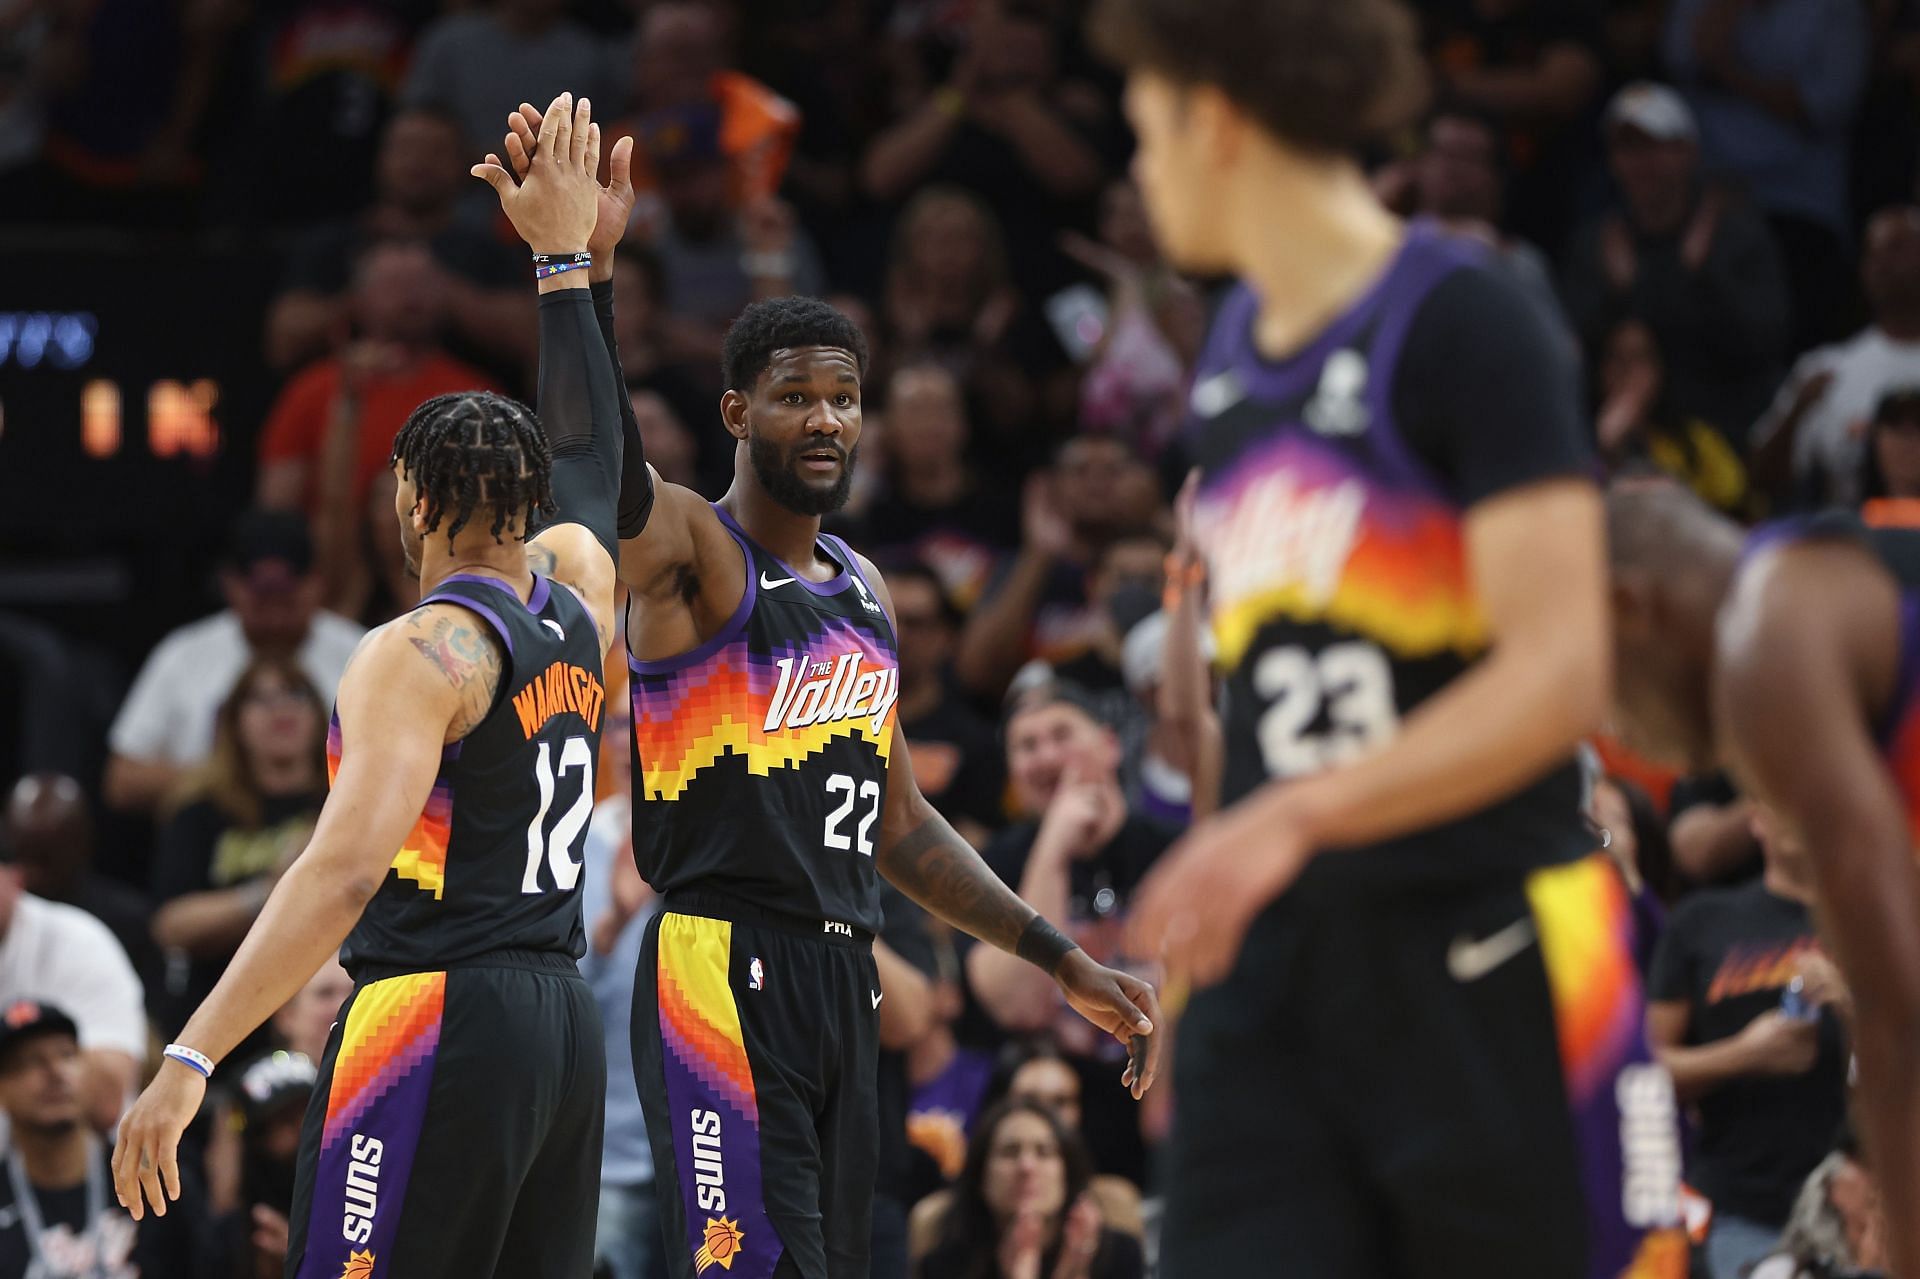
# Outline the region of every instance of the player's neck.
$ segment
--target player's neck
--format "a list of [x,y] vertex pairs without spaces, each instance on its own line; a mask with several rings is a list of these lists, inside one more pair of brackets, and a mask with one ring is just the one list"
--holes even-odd
[[[437,549],[423,549],[420,578],[420,598],[425,599],[450,577],[465,574],[474,574],[500,578],[517,592],[522,600],[529,598],[533,583],[524,542],[513,536],[507,536],[498,544],[489,539],[481,546],[457,546],[448,551],[442,538]],[[430,536],[425,545],[432,548],[436,539]]]
[[48,1190],[69,1189],[85,1181],[90,1148],[84,1127],[78,1123],[54,1128],[17,1124],[13,1130],[13,1143],[20,1153],[29,1182],[37,1189]]
[[800,514],[782,505],[756,483],[736,474],[736,479],[719,503],[751,538],[786,564],[804,572],[816,563],[815,547],[819,537],[821,517]]
[[1382,207],[1352,162],[1315,160],[1283,152],[1262,150],[1254,155],[1229,198],[1228,235],[1232,264],[1259,297],[1260,307],[1254,335],[1262,355],[1282,359],[1307,345],[1379,279],[1393,258],[1406,232],[1402,223]]

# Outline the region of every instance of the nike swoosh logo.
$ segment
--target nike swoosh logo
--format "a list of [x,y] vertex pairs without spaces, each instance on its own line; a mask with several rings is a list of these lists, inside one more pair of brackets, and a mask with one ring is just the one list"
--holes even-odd
[[1450,975],[1458,982],[1469,983],[1480,979],[1521,953],[1537,939],[1532,918],[1523,918],[1493,934],[1477,941],[1465,936],[1456,937],[1447,950],[1447,965]]
[[565,630],[555,621],[550,619],[542,619],[542,624],[551,630],[564,642],[566,638]]
[[884,996],[884,992],[877,992],[871,992],[872,1008],[877,1009]]
[[760,589],[771,590],[796,581],[794,577],[770,578],[762,571],[759,580]]

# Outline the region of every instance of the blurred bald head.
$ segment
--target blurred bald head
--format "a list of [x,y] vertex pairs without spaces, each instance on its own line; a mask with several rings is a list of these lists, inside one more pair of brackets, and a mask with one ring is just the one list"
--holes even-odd
[[8,859],[16,866],[26,892],[59,901],[69,894],[86,871],[92,860],[93,826],[84,791],[73,778],[57,773],[32,773],[21,778],[9,793],[0,830]]

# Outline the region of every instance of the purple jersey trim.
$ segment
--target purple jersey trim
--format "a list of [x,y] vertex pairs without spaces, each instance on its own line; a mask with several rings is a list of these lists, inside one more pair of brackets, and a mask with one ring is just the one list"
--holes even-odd
[[742,551],[746,578],[742,597],[734,612],[723,627],[714,635],[693,649],[667,658],[643,660],[632,655],[629,636],[628,663],[633,674],[651,675],[672,673],[706,660],[735,639],[744,629],[756,603],[758,584],[751,544],[730,520],[723,519],[723,523]]

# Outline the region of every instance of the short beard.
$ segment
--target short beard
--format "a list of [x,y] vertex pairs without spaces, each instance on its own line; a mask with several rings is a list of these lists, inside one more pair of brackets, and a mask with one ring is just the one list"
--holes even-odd
[[833,487],[823,490],[810,486],[800,479],[795,469],[800,453],[821,447],[817,439],[803,440],[784,453],[772,441],[749,432],[747,439],[750,461],[757,480],[777,504],[799,515],[817,517],[837,511],[848,502],[858,457],[858,445],[845,453],[841,472]]

